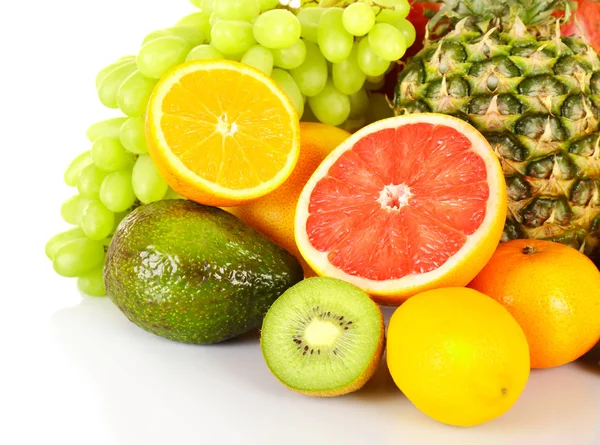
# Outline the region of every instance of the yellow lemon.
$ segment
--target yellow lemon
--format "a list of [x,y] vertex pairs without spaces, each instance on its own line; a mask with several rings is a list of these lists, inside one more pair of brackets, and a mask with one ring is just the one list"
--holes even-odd
[[518,399],[526,384],[530,370],[529,350],[525,334],[516,321],[504,307],[494,300],[479,292],[465,288],[443,288],[424,292],[413,297],[396,310],[390,321],[387,340],[387,361],[390,372],[397,386],[416,407],[428,416],[443,423],[458,426],[472,426],[484,423],[500,416],[510,409]]

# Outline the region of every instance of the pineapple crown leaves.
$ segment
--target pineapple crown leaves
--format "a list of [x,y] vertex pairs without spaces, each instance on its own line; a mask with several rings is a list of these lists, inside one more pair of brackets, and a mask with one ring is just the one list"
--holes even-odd
[[[510,25],[515,22],[515,17],[519,18],[522,23],[527,26],[548,25],[560,20],[567,22],[571,16],[571,6],[569,0],[443,0],[443,4],[438,13],[433,16],[429,23],[429,31],[437,35],[442,34],[447,30],[449,25],[453,25],[466,18],[472,18],[479,22],[488,22],[494,19]],[[554,14],[556,12],[563,12],[562,18],[558,19]]]

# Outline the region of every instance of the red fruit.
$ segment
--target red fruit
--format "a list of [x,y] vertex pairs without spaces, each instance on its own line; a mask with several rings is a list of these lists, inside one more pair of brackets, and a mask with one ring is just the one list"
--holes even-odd
[[562,27],[562,33],[567,36],[579,34],[600,54],[600,3],[593,0],[579,0],[577,3],[577,8],[573,13],[573,18],[567,24]]
[[427,24],[429,22],[429,18],[425,14],[427,10],[438,11],[442,4],[438,3],[420,2],[416,1],[412,3],[410,12],[407,18],[414,26],[416,31],[416,38],[415,43],[408,49],[404,58],[411,57],[420,51],[423,47],[423,41],[425,37]]

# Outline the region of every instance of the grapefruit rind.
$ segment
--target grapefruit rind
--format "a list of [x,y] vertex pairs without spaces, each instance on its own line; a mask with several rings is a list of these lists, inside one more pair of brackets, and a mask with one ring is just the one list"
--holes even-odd
[[[147,116],[147,130],[150,154],[162,176],[173,189],[187,198],[209,205],[223,206],[230,205],[238,205],[261,197],[276,189],[290,176],[298,160],[300,148],[300,138],[299,121],[296,110],[286,94],[278,85],[262,72],[252,67],[237,62],[225,60],[198,60],[185,63],[176,67],[164,76],[157,84],[150,99]],[[199,176],[192,171],[171,151],[161,128],[160,121],[163,114],[162,107],[163,100],[170,91],[183,77],[201,70],[226,70],[235,71],[265,84],[282,103],[290,118],[290,125],[293,130],[293,137],[290,143],[291,147],[285,166],[271,179],[255,187],[242,189],[232,189],[207,180]],[[192,196],[185,192],[192,188],[197,192]]]
[[[356,132],[329,155],[317,169],[305,186],[300,196],[296,212],[295,227],[295,236],[298,247],[305,260],[318,275],[339,278],[355,285],[371,295],[374,300],[382,304],[397,305],[411,296],[423,291],[441,287],[466,286],[490,260],[501,238],[507,213],[507,199],[505,178],[499,161],[492,148],[482,134],[469,124],[455,117],[432,113],[392,117],[376,122]],[[309,205],[312,192],[319,181],[323,179],[342,154],[349,150],[362,139],[375,132],[404,125],[426,123],[434,125],[444,125],[458,130],[468,138],[472,145],[471,150],[485,162],[489,192],[485,216],[479,227],[473,234],[466,236],[466,243],[441,266],[430,272],[408,275],[398,279],[382,280],[378,281],[351,275],[332,265],[328,258],[328,252],[320,252],[310,242],[306,228],[306,224],[309,216]]]

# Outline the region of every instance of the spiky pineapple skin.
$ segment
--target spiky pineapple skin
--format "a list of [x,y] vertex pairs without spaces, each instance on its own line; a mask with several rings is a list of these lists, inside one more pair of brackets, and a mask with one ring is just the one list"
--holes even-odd
[[589,45],[575,37],[561,37],[558,27],[551,26],[527,27],[518,19],[507,26],[497,19],[481,24],[466,18],[441,39],[426,41],[424,49],[411,59],[399,76],[394,101],[395,114],[433,112],[453,115],[468,121],[486,136],[500,160],[506,177],[509,201],[508,215],[502,241],[520,238],[553,240],[571,245],[597,261],[600,257],[600,136],[598,132],[600,115],[600,59]]

